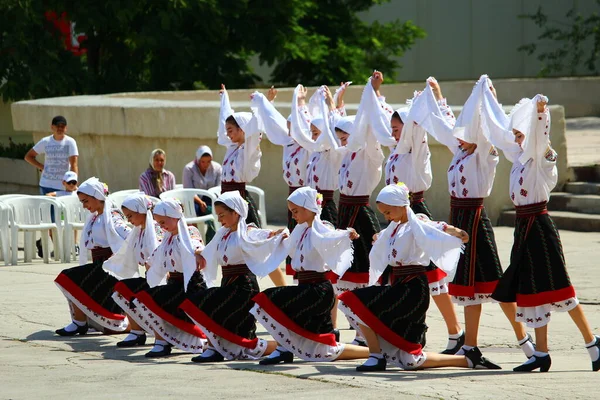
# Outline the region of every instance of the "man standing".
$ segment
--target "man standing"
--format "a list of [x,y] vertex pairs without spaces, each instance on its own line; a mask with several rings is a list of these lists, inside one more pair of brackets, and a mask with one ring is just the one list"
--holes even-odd
[[[63,189],[62,181],[64,176],[67,171],[72,171],[78,174],[78,150],[76,142],[73,138],[66,135],[67,129],[67,120],[62,116],[57,116],[52,119],[51,128],[53,134],[42,139],[26,154],[25,160],[32,165],[42,171],[39,185],[40,187],[40,194],[44,195],[48,193]],[[43,164],[36,160],[37,154],[45,154],[45,163]]]

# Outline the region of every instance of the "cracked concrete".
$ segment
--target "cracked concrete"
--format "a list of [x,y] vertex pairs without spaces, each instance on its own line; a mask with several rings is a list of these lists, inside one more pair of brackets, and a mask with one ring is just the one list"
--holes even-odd
[[[56,263],[46,265],[37,260],[31,264],[0,268],[0,399],[28,399],[76,397],[87,399],[139,398],[162,398],[168,396],[240,399],[244,398],[279,399],[283,398],[306,399],[390,398],[457,399],[589,399],[595,396],[599,374],[591,372],[591,364],[577,329],[566,314],[554,313],[550,326],[550,344],[553,363],[550,373],[516,374],[511,369],[525,360],[516,343],[511,329],[498,305],[484,304],[480,332],[480,346],[485,355],[502,366],[504,370],[490,371],[449,368],[405,373],[393,367],[384,373],[357,374],[353,368],[361,361],[347,361],[324,364],[299,361],[274,367],[263,367],[254,362],[237,361],[208,365],[197,365],[190,362],[191,356],[175,350],[172,357],[158,360],[147,359],[142,355],[150,348],[118,349],[115,344],[123,335],[106,336],[94,333],[82,337],[59,338],[52,332],[70,320],[66,301],[52,281],[59,271],[67,266]],[[600,257],[600,233],[585,233],[562,231],[561,235],[571,276],[579,297],[587,303],[584,308],[594,330],[600,334],[600,271],[595,263]],[[433,302],[426,322],[429,326],[427,350],[441,350],[446,344],[445,326]],[[512,229],[500,227],[495,229],[502,264],[507,266],[512,240]],[[342,340],[351,341],[354,331],[342,330]],[[260,281],[261,287],[269,287],[269,279]],[[340,316],[340,328],[347,328],[347,324]],[[268,337],[263,329],[259,327],[259,336]]]

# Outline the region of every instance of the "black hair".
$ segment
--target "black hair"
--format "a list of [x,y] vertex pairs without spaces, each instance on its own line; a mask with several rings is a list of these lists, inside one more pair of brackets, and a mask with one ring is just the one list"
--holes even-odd
[[231,212],[237,212],[231,208],[223,202],[218,200],[216,202],[215,200],[214,206],[220,206]]
[[350,134],[349,133],[343,130],[336,127],[335,130],[336,133],[346,134]]
[[232,114],[231,116],[227,117],[226,121],[224,122],[229,123],[237,127],[238,128],[240,128],[239,124],[237,122],[233,116]]
[[403,123],[404,125],[404,122],[401,117],[399,113],[396,110],[392,115],[391,119],[396,119],[400,121],[400,123]]

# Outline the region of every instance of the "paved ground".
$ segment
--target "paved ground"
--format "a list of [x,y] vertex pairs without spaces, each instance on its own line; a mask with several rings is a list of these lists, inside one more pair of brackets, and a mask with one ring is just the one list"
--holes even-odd
[[[273,367],[261,367],[255,362],[227,362],[210,365],[196,365],[190,362],[190,355],[176,352],[171,357],[160,360],[148,360],[142,356],[149,348],[117,349],[115,345],[123,336],[105,336],[97,334],[73,338],[58,338],[52,331],[68,322],[66,302],[52,281],[64,265],[56,263],[45,265],[38,261],[31,264],[0,268],[0,399],[78,398],[83,399],[140,398],[161,398],[171,395],[221,399],[262,398],[266,399],[285,398],[307,399],[388,398],[479,399],[600,398],[597,390],[600,375],[592,373],[590,361],[578,332],[567,314],[554,314],[550,330],[550,342],[553,360],[551,372],[544,374],[517,374],[510,370],[525,359],[517,346],[508,324],[497,305],[485,305],[481,323],[480,343],[485,355],[502,365],[504,369],[499,371],[477,371],[451,368],[407,373],[394,368],[384,373],[358,374],[353,369],[360,361],[350,361],[321,364],[298,361],[290,364]],[[600,233],[583,233],[563,231],[562,236],[573,282],[594,330],[600,333],[600,292],[597,287],[600,275],[596,260],[600,258]],[[445,327],[433,302],[429,315],[428,350],[441,350],[445,345]],[[501,227],[496,229],[499,251],[506,266],[512,239],[512,229]],[[350,341],[354,332],[344,329],[341,338]],[[340,327],[347,328],[347,323],[340,318]],[[268,287],[269,279],[261,281],[261,286]],[[261,335],[268,336],[261,328]]]
[[596,117],[585,117],[583,118],[572,118],[566,120],[567,155],[569,166],[575,166],[600,165],[600,118]]

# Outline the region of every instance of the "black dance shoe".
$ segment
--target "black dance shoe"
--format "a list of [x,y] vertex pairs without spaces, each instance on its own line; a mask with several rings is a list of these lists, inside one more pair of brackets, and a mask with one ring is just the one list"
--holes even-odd
[[145,345],[146,341],[146,335],[145,333],[140,335],[134,334],[137,338],[130,340],[124,340],[117,343],[117,347],[121,348],[125,348]]
[[171,344],[167,344],[163,345],[154,343],[156,344],[155,345],[161,346],[163,350],[159,351],[151,351],[145,354],[145,357],[152,358],[157,357],[161,357],[166,356],[171,354],[172,350],[172,346]]
[[209,356],[198,355],[198,356],[192,358],[191,361],[197,363],[221,362],[224,361],[224,357],[218,352],[213,350],[213,354]]
[[478,347],[475,347],[465,353],[465,357],[471,361],[473,365],[472,369],[493,369],[497,370],[502,368],[500,366],[485,358],[482,354]]
[[78,334],[82,336],[86,334],[89,328],[88,324],[86,323],[85,325],[81,326],[78,325],[77,329],[73,331],[68,331],[63,328],[57,330],[54,332],[60,336],[64,336],[68,337],[70,336],[74,336]]
[[261,365],[273,365],[281,363],[292,363],[293,361],[293,353],[289,351],[279,351],[279,355],[274,357],[266,357],[259,361],[260,366]]
[[[600,369],[600,356],[596,361],[592,361],[592,370],[595,371],[599,371]],[[595,343],[588,347],[585,348],[588,348],[597,347],[599,350],[600,352],[600,337],[597,337],[596,335],[596,339]]]
[[455,355],[461,348],[464,345],[465,341],[465,335],[464,330],[462,334],[459,338],[455,339],[450,339],[456,341],[456,345],[452,348],[450,349],[446,349],[439,354],[451,355]]
[[356,338],[350,343],[350,344],[362,347],[368,347],[368,345],[366,341],[362,339]]
[[361,372],[368,372],[385,371],[386,369],[387,361],[385,357],[381,358],[371,357],[368,358],[376,358],[377,360],[377,364],[368,366],[364,364],[356,367],[356,371]]
[[540,367],[540,372],[548,372],[551,366],[551,359],[549,354],[543,357],[538,357],[534,355],[531,357],[535,360],[533,362],[525,363],[519,366],[514,368],[513,371],[518,372],[530,372]]
[[339,329],[333,329],[331,333],[334,334],[336,342],[339,342],[340,340],[340,333]]

